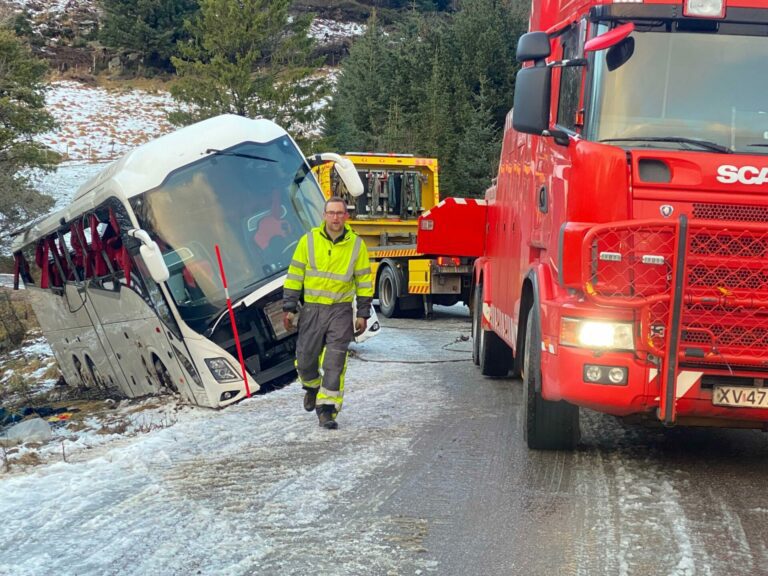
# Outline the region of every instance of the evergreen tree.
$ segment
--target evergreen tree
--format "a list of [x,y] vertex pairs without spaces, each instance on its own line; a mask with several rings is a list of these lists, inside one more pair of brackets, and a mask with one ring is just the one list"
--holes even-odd
[[[29,168],[51,169],[59,159],[57,155],[33,140],[34,136],[51,130],[56,126],[52,116],[46,111],[44,93],[47,64],[32,55],[10,29],[0,29],[0,52],[3,56],[0,68],[0,191],[0,229],[10,231],[46,211],[54,204],[50,197],[41,194],[31,187],[28,178],[22,175]],[[0,238],[0,252],[7,253],[11,240],[3,234]]]
[[350,51],[350,56],[345,62],[337,81],[335,94],[325,116],[325,134],[330,136],[330,145],[339,150],[378,151],[379,139],[388,120],[389,105],[388,100],[392,61],[387,38],[378,24],[376,12],[368,19],[366,31],[353,45]]
[[175,54],[176,43],[184,38],[183,21],[198,10],[198,0],[99,0],[104,11],[104,16],[100,32],[100,39],[105,45],[115,49],[124,49],[140,54],[143,66],[165,70],[169,70],[171,66],[170,58]]
[[249,117],[262,116],[273,119],[299,138],[318,116],[317,104],[324,94],[324,82],[312,77],[319,63],[310,57],[314,42],[307,34],[312,16],[289,17],[290,0],[201,0],[199,14],[185,25],[191,40],[179,45],[180,56],[172,58],[180,80],[171,90],[174,97],[188,106],[171,114],[170,121],[176,124],[186,124],[224,113],[233,113]]
[[454,155],[455,161],[444,167],[446,171],[445,180],[452,196],[465,197],[482,197],[496,170],[500,151],[499,131],[494,127],[491,111],[487,106],[481,83],[481,94],[476,98],[462,100],[462,109],[459,114],[462,126],[461,137],[457,140]]
[[518,37],[525,32],[527,27],[527,14],[521,0],[463,0],[452,27],[451,34],[460,80],[475,96],[479,96],[482,82],[485,92],[484,99],[497,129],[503,127],[506,115],[512,105],[515,79],[519,66],[515,58]]
[[507,113],[512,105],[515,76],[518,68],[514,57],[518,36],[524,32],[526,19],[521,0],[463,0],[460,11],[449,18],[414,14],[389,36],[369,23],[368,33],[356,42],[342,68],[342,72],[325,125],[326,139],[340,150],[398,151],[438,157],[441,168],[441,190],[443,195],[480,196],[491,181],[498,162],[499,139]]

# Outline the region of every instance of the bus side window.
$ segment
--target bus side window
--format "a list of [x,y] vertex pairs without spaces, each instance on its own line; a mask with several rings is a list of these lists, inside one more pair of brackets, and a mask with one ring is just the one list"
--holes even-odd
[[18,268],[19,277],[25,286],[28,285],[34,285],[35,283],[31,275],[29,261],[22,251],[14,254],[15,264]]
[[73,252],[73,262],[76,269],[81,280],[85,280],[91,275],[88,267],[87,248],[82,221],[76,221],[71,223],[70,228]]
[[[23,259],[26,264],[26,267],[28,278],[22,276],[26,285],[40,286],[41,270],[36,261],[36,245],[32,244],[29,244],[24,246],[21,251]],[[23,271],[24,267],[22,266],[21,270]]]
[[72,281],[79,282],[82,278],[82,265],[77,265],[77,257],[73,240],[72,230],[71,229],[64,232],[59,231],[58,236],[59,251],[63,258],[62,263],[66,263],[67,273],[67,281]]
[[102,241],[106,256],[117,277],[121,279],[127,286],[131,286],[131,259],[127,249],[124,244],[119,225],[114,210],[110,208],[108,214],[108,221],[109,223],[102,236]]

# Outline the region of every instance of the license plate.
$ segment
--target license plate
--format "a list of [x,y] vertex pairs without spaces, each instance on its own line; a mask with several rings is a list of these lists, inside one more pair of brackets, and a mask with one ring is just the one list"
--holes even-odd
[[283,322],[282,300],[281,301],[273,302],[264,307],[264,310],[269,320],[276,338],[281,339],[289,335],[291,332],[286,331]]
[[713,389],[713,404],[721,406],[745,407],[756,408],[768,408],[768,388],[732,387],[734,386],[720,386]]

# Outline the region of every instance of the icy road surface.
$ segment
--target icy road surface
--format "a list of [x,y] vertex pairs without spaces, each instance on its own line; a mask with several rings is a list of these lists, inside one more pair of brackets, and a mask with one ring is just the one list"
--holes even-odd
[[220,411],[197,410],[183,414],[174,426],[82,455],[79,462],[53,464],[28,475],[0,479],[0,573],[19,575],[52,572],[83,575],[128,574],[396,574],[427,569],[434,563],[419,552],[424,530],[423,522],[403,521],[378,510],[388,493],[370,491],[377,478],[386,477],[396,487],[400,466],[410,455],[410,445],[419,429],[439,414],[443,400],[436,371],[407,361],[460,361],[469,365],[469,342],[443,347],[467,331],[465,321],[444,324],[439,331],[388,329],[356,349],[361,359],[353,359],[348,370],[344,411],[339,415],[340,431],[320,430],[315,415],[301,409],[302,391],[296,384]]
[[301,389],[295,384],[218,412],[185,408],[174,426],[73,453],[70,460],[0,477],[0,574],[155,575],[328,575],[671,576],[768,575],[768,441],[760,432],[707,429],[658,431],[624,427],[608,416],[582,411],[583,442],[574,453],[528,451],[521,440],[521,388],[518,380],[482,378],[470,361],[469,318],[454,309],[439,309],[436,320],[386,320],[381,335],[359,347],[349,366],[346,401],[338,432],[321,430],[301,406]]

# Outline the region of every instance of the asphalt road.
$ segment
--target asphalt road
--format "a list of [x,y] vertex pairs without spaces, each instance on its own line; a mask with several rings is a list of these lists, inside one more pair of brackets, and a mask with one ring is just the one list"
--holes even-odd
[[531,452],[523,444],[521,426],[521,383],[512,379],[484,379],[470,361],[470,323],[465,311],[438,307],[434,320],[383,320],[382,334],[355,349],[349,368],[339,431],[320,430],[315,416],[301,409],[302,389],[294,383],[219,411],[184,408],[173,425],[95,445],[77,451],[71,439],[67,459],[0,477],[0,575],[29,576],[50,573],[85,576],[205,575],[220,576],[403,576],[734,575],[768,575],[768,439],[760,432],[710,429],[659,431],[624,427],[613,418],[587,411],[582,414],[582,442],[575,452]]
[[[582,410],[582,441],[575,453],[529,451],[522,440],[522,384],[517,380],[483,378],[471,362],[424,364],[419,370],[433,371],[445,403],[438,414],[412,438],[410,455],[372,491],[388,493],[378,511],[400,519],[403,529],[402,541],[414,548],[412,559],[421,555],[430,570],[442,575],[737,575],[768,574],[768,436],[758,431],[698,429],[651,430],[624,426],[612,417]],[[411,320],[385,320],[385,327],[429,327],[446,333],[446,345],[457,330],[469,333],[469,319],[447,315],[444,309],[430,322]],[[400,573],[412,573],[407,562]]]

